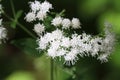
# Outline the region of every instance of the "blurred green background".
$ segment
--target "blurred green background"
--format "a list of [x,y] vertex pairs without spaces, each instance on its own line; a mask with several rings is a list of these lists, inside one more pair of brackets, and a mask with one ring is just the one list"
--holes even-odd
[[[47,0],[53,4],[54,10],[52,11],[58,12],[62,11],[64,9],[66,10],[65,14],[67,14],[65,16],[71,19],[73,18],[71,17],[78,17],[80,20],[82,24],[82,30],[89,34],[96,35],[103,31],[104,26],[104,22],[110,22],[113,26],[113,30],[116,34],[117,39],[116,43],[116,47],[115,50],[109,59],[109,62],[101,64],[96,58],[88,57],[81,58],[74,66],[66,66],[56,60],[55,63],[55,67],[54,72],[55,80],[120,80],[120,36],[119,38],[120,32],[120,0]],[[35,39],[32,39],[26,32],[22,30],[20,26],[16,24],[15,20],[11,22],[7,17],[3,16],[4,21],[4,25],[8,30],[8,39],[5,44],[0,44],[0,80],[50,80],[50,59],[35,49],[37,48],[37,47]],[[3,0],[2,3],[4,11],[10,16],[11,16],[17,20],[29,30],[33,33],[35,33],[31,30],[33,29],[33,24],[31,23],[27,23],[24,19],[25,16],[29,10],[29,8],[28,1],[33,1],[35,0],[13,0],[15,8],[16,13],[15,17],[13,16],[10,1],[12,0]],[[40,0],[43,1],[45,0]]]

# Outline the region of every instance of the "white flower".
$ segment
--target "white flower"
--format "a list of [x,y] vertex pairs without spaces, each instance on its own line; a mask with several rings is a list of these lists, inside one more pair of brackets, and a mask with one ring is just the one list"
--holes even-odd
[[61,42],[61,46],[68,48],[70,47],[70,38],[63,37]]
[[101,61],[101,63],[108,62],[108,58],[107,60],[108,56],[108,54],[101,54],[97,59]]
[[69,29],[69,28],[71,25],[71,21],[69,19],[65,18],[64,20],[63,18],[62,25],[63,27],[61,28],[65,29]]
[[56,50],[60,48],[60,41],[58,40],[54,40],[54,41],[50,43],[50,47],[56,49]]
[[77,47],[79,43],[80,38],[79,37],[77,34],[73,34],[72,37],[71,42],[70,40],[70,45],[73,47]]
[[41,10],[40,8],[41,11],[47,13],[45,12],[49,12],[49,9],[52,9],[52,3],[51,5],[48,1],[44,1],[41,5]]
[[34,25],[34,30],[38,35],[42,34],[45,30],[45,26],[42,24],[39,23]]
[[47,13],[42,11],[39,11],[36,16],[39,20],[43,20],[47,17]]
[[73,66],[78,59],[77,54],[78,51],[76,49],[72,49],[71,51],[64,56],[65,62],[65,64],[70,65],[72,64]]
[[91,51],[90,51],[92,56],[98,55],[98,54],[101,50],[103,46],[102,47],[103,41],[101,37],[97,37],[92,39],[91,39],[90,43],[92,48],[91,47]]
[[81,24],[78,18],[73,18],[72,21],[72,28],[75,29],[81,28],[80,24],[81,26]]
[[103,41],[103,44],[102,47],[103,45],[102,50],[104,53],[111,54],[113,52],[115,43],[116,42],[115,38],[115,34],[111,32],[110,31],[109,26],[105,31],[105,37]]
[[36,16],[34,12],[29,12],[26,16],[25,18],[27,22],[31,22],[36,20]]
[[83,39],[80,39],[84,42],[89,42],[92,37],[90,37],[92,36],[85,33],[82,33],[81,38]]
[[57,29],[56,30],[52,32],[52,36],[51,37],[55,40],[60,40],[63,36],[63,32],[61,30]]
[[67,51],[62,48],[63,49],[58,49],[57,52],[56,56],[60,57],[65,55],[67,52]]
[[62,22],[62,17],[58,16],[60,17],[56,17],[51,21],[52,23],[51,24],[55,26],[60,26]]
[[41,4],[40,3],[39,1],[35,0],[34,2],[30,2],[30,7],[33,12],[39,11],[40,9]]
[[47,50],[48,54],[48,56],[49,56],[53,58],[54,58],[58,55],[56,55],[57,53],[56,49],[52,48],[51,48]]
[[2,27],[0,27],[0,45],[2,41],[3,40],[7,38],[7,32],[6,28]]
[[42,37],[41,35],[40,39],[37,40],[38,45],[39,45],[38,49],[42,49],[42,50],[46,49],[48,45],[48,41],[46,37],[44,36]]

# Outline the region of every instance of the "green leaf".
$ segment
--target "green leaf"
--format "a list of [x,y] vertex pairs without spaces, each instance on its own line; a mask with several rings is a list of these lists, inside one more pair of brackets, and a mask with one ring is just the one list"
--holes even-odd
[[17,71],[13,73],[9,76],[8,76],[6,80],[35,80],[35,78],[33,74],[29,72],[21,71]]
[[56,28],[52,26],[51,23],[52,19],[54,19],[50,16],[47,16],[47,17],[43,22],[46,27],[46,30],[49,32],[55,29]]
[[24,39],[15,40],[11,43],[13,44],[20,49],[25,53],[33,56],[38,57],[43,53],[39,51],[36,49],[38,47],[35,39],[28,38],[24,38]]
[[18,19],[22,16],[23,11],[21,10],[19,10],[16,14],[14,19],[15,20],[11,22],[11,27],[15,29],[17,24]]

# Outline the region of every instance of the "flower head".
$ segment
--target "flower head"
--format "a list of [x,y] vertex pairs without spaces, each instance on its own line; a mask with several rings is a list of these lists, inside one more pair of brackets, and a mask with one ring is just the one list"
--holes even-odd
[[39,24],[35,24],[34,29],[34,30],[38,35],[42,34],[45,30],[45,26],[43,24],[37,23]]
[[30,7],[33,12],[39,11],[41,7],[41,5],[39,1],[35,0],[34,2],[30,2]]
[[38,19],[43,21],[47,16],[47,13],[42,11],[39,11],[36,16],[37,19],[38,17]]
[[55,26],[60,26],[62,22],[62,17],[58,16],[60,17],[56,17],[51,21],[52,23],[51,24]]
[[43,1],[45,2],[41,3],[41,8],[39,9],[43,12],[49,12],[50,9],[52,9],[52,4],[51,4],[47,1]]
[[78,18],[73,18],[72,21],[72,28],[75,29],[81,28],[80,24],[81,26],[81,24]]
[[71,25],[71,21],[69,19],[65,18],[64,20],[63,18],[62,25],[63,27],[61,28],[65,29],[69,29],[69,28]]
[[76,49],[72,49],[71,51],[64,56],[65,62],[65,64],[70,65],[72,64],[73,66],[78,59],[77,54],[78,51]]
[[35,20],[36,20],[36,14],[33,12],[29,12],[26,16],[25,18],[27,22],[31,22]]

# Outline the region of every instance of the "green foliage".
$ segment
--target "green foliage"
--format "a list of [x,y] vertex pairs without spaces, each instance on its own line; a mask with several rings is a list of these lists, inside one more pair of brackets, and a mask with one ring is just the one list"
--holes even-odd
[[82,12],[84,16],[94,16],[94,15],[99,13],[104,10],[107,4],[107,1],[109,0],[84,0],[81,5],[78,6],[81,11],[80,12],[81,14]]
[[112,11],[108,11],[101,15],[101,17],[99,19],[100,28],[99,26],[100,31],[102,31],[100,30],[104,28],[104,23],[107,22],[111,23],[112,25],[112,27],[115,33],[120,34],[120,23],[119,25],[120,19],[120,13]]
[[24,39],[20,39],[12,41],[12,45],[13,44],[23,51],[23,52],[28,54],[34,56],[38,57],[42,55],[42,53],[41,52],[37,50],[37,46],[38,47],[36,43],[37,43],[35,39],[29,38],[22,38]]
[[15,72],[9,76],[6,80],[35,80],[35,79],[32,73],[23,71],[19,71]]
[[21,10],[19,10],[16,14],[14,19],[15,20],[11,22],[11,26],[14,30],[15,29],[19,18],[22,16],[23,11]]

